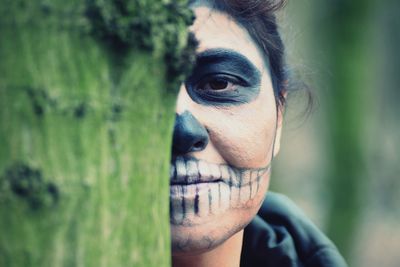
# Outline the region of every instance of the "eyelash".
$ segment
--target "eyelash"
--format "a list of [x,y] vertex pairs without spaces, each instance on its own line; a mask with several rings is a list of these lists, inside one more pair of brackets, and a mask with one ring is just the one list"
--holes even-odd
[[[243,80],[238,77],[232,75],[222,74],[215,74],[213,75],[209,75],[204,78],[201,79],[195,84],[194,89],[197,91],[205,92],[203,91],[222,92],[232,91],[236,89],[237,89],[237,87],[242,85],[243,87],[244,83]],[[227,83],[228,88],[220,89],[205,89],[206,85],[216,81],[222,81]]]

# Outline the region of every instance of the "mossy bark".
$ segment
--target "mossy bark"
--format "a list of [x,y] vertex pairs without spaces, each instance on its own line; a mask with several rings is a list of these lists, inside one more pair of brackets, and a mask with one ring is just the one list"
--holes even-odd
[[[2,0],[0,4],[0,236],[0,266],[168,266],[170,262],[168,187],[170,146],[174,112],[175,92],[169,88],[176,87],[180,74],[179,66],[170,66],[166,61],[186,53],[188,14],[184,1],[44,1],[34,0],[10,1]],[[135,27],[128,27],[125,33],[142,30],[132,39],[120,38],[111,31],[101,35],[92,11],[104,4],[124,9],[123,5],[131,6],[124,20],[128,25],[127,19],[141,20],[134,16],[134,11],[157,20],[146,22],[168,24],[170,33],[165,36]],[[142,5],[153,6],[167,13],[143,14],[135,10]],[[110,12],[114,29],[122,29],[117,20],[121,14]],[[166,16],[166,23],[157,16]],[[170,13],[179,10],[183,13]]]

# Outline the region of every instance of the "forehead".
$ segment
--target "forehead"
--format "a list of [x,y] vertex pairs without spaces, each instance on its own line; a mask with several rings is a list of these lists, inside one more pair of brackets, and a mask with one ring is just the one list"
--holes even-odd
[[195,35],[199,42],[198,53],[203,52],[208,49],[219,48],[231,49],[245,56],[260,70],[264,69],[264,63],[262,53],[251,37],[247,30],[233,19],[232,17],[225,13],[213,9],[207,6],[200,5],[196,5],[192,7],[196,17],[194,24],[189,28]]

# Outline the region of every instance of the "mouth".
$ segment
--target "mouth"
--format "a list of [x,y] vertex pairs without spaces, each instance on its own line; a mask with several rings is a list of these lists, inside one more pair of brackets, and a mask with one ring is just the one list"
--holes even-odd
[[211,163],[193,158],[179,156],[171,162],[170,179],[170,219],[171,225],[181,225],[188,226],[202,223],[211,217],[208,215],[222,214],[228,209],[242,206],[249,201],[255,198],[258,193],[262,183],[262,178],[266,173],[270,171],[270,164],[261,168],[239,168],[224,164],[219,164]]
[[193,158],[179,156],[171,163],[170,174],[170,186],[178,186],[193,185],[207,183],[224,183],[230,186],[237,187],[246,186],[254,182],[258,179],[270,169],[270,165],[260,168],[239,168],[224,164],[217,164]]

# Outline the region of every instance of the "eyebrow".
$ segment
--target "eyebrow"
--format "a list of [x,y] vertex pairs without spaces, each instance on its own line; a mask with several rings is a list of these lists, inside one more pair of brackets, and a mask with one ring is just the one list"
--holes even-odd
[[213,63],[223,61],[231,61],[233,60],[243,64],[244,65],[249,68],[252,68],[259,71],[258,69],[247,57],[240,53],[230,49],[220,48],[215,48],[211,49],[208,49],[199,53],[196,55],[196,59],[197,63]]
[[196,63],[194,68],[194,72],[201,76],[205,73],[219,72],[220,71],[235,74],[240,77],[249,84],[257,85],[260,82],[261,72],[247,57],[240,53],[230,49],[220,48],[211,48],[197,54],[196,59]]

